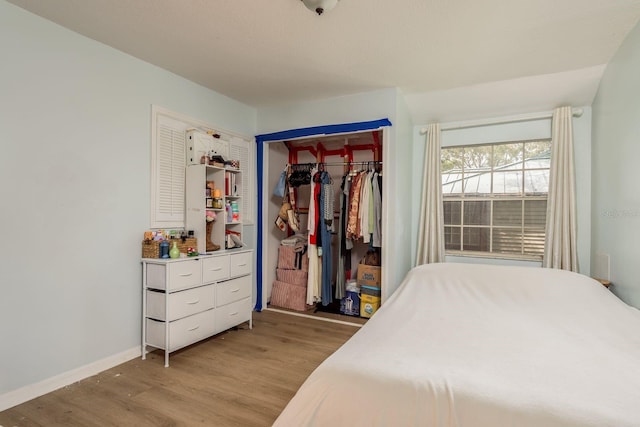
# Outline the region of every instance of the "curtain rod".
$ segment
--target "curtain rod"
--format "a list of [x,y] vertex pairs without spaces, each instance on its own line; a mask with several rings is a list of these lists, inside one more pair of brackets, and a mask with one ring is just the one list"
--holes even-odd
[[[491,119],[483,119],[461,122],[452,122],[447,124],[441,125],[441,131],[453,130],[487,126],[491,125],[515,123],[519,122],[540,120],[552,118],[554,112],[550,111],[551,112],[534,113],[516,116]],[[574,118],[582,116],[583,112],[583,108],[575,108],[572,110]],[[424,127],[420,129],[420,134],[426,134],[428,128]]]

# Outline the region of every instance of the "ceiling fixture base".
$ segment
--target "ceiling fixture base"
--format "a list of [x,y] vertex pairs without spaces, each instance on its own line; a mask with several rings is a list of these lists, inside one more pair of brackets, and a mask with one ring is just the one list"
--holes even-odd
[[322,15],[325,11],[329,11],[334,8],[339,0],[301,0],[306,7],[310,10],[318,14],[318,15]]

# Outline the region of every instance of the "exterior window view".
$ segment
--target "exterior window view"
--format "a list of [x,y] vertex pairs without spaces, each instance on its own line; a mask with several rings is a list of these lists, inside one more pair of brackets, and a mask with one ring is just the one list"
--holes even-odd
[[542,260],[544,249],[546,212],[549,177],[551,140],[539,140],[483,145],[461,146],[442,149],[442,184],[444,204],[445,250],[450,254],[475,252],[482,255]]

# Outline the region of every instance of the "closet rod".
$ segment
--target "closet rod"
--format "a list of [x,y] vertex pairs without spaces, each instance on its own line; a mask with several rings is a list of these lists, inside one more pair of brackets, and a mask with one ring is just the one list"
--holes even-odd
[[314,162],[300,163],[288,164],[291,166],[311,165],[315,165],[319,164],[327,166],[332,166],[363,165],[370,165],[368,164],[378,165],[384,163],[381,161],[359,161],[355,162]]

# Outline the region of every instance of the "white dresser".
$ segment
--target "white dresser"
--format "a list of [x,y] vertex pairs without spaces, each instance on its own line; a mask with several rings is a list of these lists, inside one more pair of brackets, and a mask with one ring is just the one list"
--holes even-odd
[[169,367],[169,353],[247,321],[252,328],[252,267],[253,250],[235,250],[231,251],[222,251],[218,254],[174,259],[161,259],[143,258],[142,356],[144,360],[149,347],[165,350],[165,367]]

